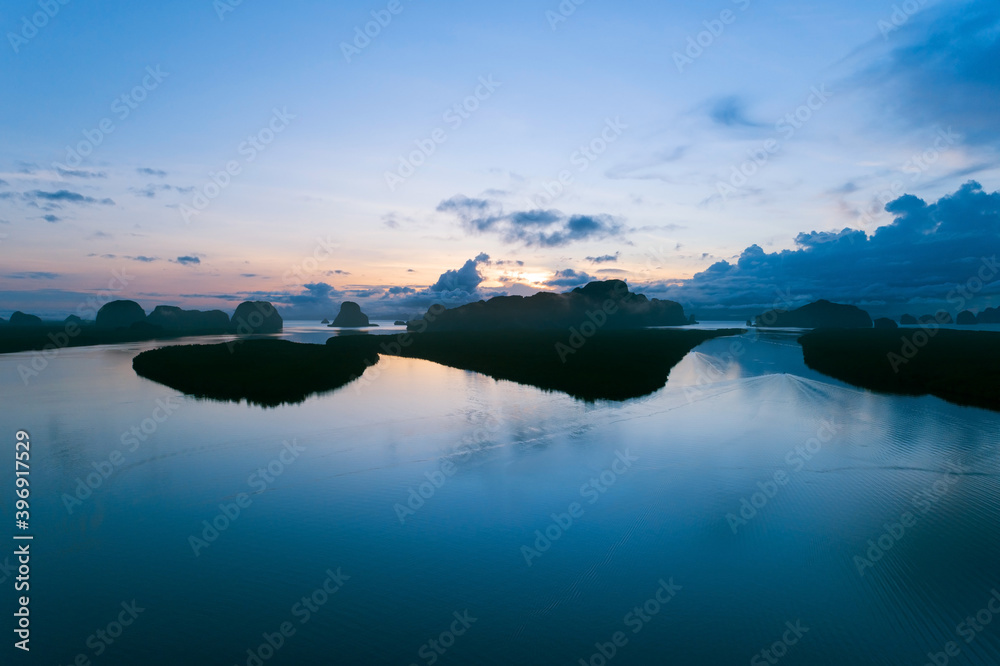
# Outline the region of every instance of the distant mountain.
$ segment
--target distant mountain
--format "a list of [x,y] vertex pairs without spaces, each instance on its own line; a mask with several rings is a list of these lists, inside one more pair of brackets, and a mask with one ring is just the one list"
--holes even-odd
[[195,310],[183,310],[178,307],[161,305],[156,307],[146,320],[149,324],[161,327],[164,331],[227,332],[230,327],[230,320],[227,314],[218,310],[204,312]]
[[827,300],[820,300],[790,311],[771,310],[755,317],[755,324],[760,327],[819,328],[873,328],[873,322],[869,314],[863,310],[851,305],[833,303]]
[[264,333],[277,333],[283,331],[283,319],[271,303],[264,301],[247,301],[240,304],[235,311],[231,321],[231,329],[236,333],[241,334]]
[[117,300],[104,304],[98,312],[96,318],[96,325],[98,329],[107,330],[115,330],[129,327],[146,320],[146,313],[137,302],[129,300]]
[[502,330],[533,330],[577,328],[586,335],[585,329],[626,329],[653,326],[678,326],[687,324],[688,320],[680,304],[669,300],[649,299],[644,295],[630,292],[626,283],[620,280],[595,281],[566,293],[541,292],[528,297],[516,296],[498,297],[445,310],[433,307],[422,318],[407,322],[408,329],[417,331]]
[[43,326],[42,320],[37,316],[24,313],[20,311],[16,311],[11,316],[9,324],[12,327],[30,328]]
[[363,313],[360,307],[356,302],[346,301],[341,304],[341,308],[336,318],[330,326],[333,327],[351,327],[351,328],[371,326],[368,316]]
[[976,315],[971,312],[971,311],[965,310],[958,313],[955,322],[959,325],[975,325],[977,321]]
[[993,308],[988,308],[980,312],[977,316],[977,324],[995,324],[1000,323],[1000,307],[995,307]]

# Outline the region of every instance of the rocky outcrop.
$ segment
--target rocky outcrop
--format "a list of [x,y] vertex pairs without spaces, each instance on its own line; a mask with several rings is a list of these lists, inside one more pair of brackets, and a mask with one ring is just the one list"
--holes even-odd
[[918,324],[929,326],[935,326],[943,324],[953,324],[954,322],[952,316],[947,312],[943,310],[939,310],[935,315],[923,315],[918,318]]
[[404,327],[407,323],[406,321],[400,320],[395,320],[394,323],[395,326],[404,325]]
[[996,324],[1000,323],[1000,307],[995,307],[993,308],[988,308],[979,313],[977,317],[977,324]]
[[234,332],[240,334],[265,333],[275,333],[283,331],[283,319],[271,303],[264,301],[248,301],[240,304],[237,308],[230,323],[230,329]]
[[175,332],[198,332],[207,333],[228,331],[230,327],[230,321],[227,314],[219,310],[206,311],[184,310],[178,307],[161,305],[156,307],[147,318],[147,322],[152,325],[161,327],[164,331]]
[[888,330],[893,329],[897,329],[898,327],[897,323],[893,320],[889,318],[879,318],[874,320],[874,329],[884,329]]
[[145,312],[136,302],[129,300],[120,300],[110,302],[101,307],[96,316],[96,325],[98,329],[107,330],[113,330],[130,327],[137,322],[143,322],[147,319]]
[[869,314],[856,306],[835,303],[825,300],[820,300],[790,311],[771,310],[756,317],[755,322],[758,327],[819,328],[873,328],[873,323]]
[[353,328],[366,327],[371,326],[368,316],[363,313],[359,305],[354,302],[347,301],[342,303],[341,308],[336,318],[330,326],[332,327]]
[[79,316],[75,315],[68,315],[64,321],[64,327],[70,327],[72,326],[79,327],[83,325],[83,320]]
[[24,313],[20,311],[16,311],[11,316],[9,323],[10,327],[27,328],[36,328],[43,325],[41,318],[37,316]]
[[971,311],[966,310],[959,313],[958,314],[955,321],[957,325],[975,325],[977,322],[976,314],[975,316]]
[[445,310],[439,306],[431,308],[426,315],[407,323],[408,329],[417,331],[494,330],[532,330],[581,328],[610,329],[624,329],[654,326],[680,326],[689,323],[681,305],[673,301],[649,299],[644,295],[630,292],[626,283],[620,279],[590,283],[566,293],[540,292],[529,297],[515,296],[498,297]]
[[917,319],[913,315],[905,314],[900,317],[900,325],[917,325],[918,323]]

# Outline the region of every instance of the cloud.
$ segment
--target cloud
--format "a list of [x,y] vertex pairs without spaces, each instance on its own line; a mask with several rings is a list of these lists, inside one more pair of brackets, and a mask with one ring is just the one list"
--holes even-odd
[[347,294],[324,282],[316,282],[302,285],[300,290],[292,291],[258,291],[242,292],[234,297],[237,300],[263,300],[282,306],[282,316],[287,318],[316,319],[324,317],[332,317],[339,309],[340,302],[348,299]]
[[194,186],[184,187],[179,187],[167,184],[148,184],[145,188],[140,188],[130,187],[129,191],[136,196],[147,198],[155,198],[157,191],[176,191],[180,193],[187,193],[194,190]]
[[[160,260],[156,257],[150,257],[142,255],[137,256],[125,256],[124,258],[134,261],[145,263],[149,263],[154,262]],[[188,257],[182,257],[177,259],[180,261],[180,259],[188,259]],[[196,257],[193,263],[199,263]]]
[[288,298],[287,302],[294,305],[322,305],[331,304],[334,298],[339,298],[342,294],[335,287],[324,282],[303,284],[304,291],[303,293],[291,296]]
[[[870,48],[882,51],[872,64],[861,68],[853,82],[872,94],[881,112],[884,108],[918,129],[936,125],[954,128],[963,135],[970,147],[985,143],[1000,146],[1000,125],[996,121],[1000,100],[1000,21],[1000,5],[994,0],[972,0],[959,3],[943,3],[923,10],[900,28],[887,34],[888,40],[878,37]],[[885,40],[891,45],[888,49],[880,46]]]
[[155,197],[157,189],[160,189],[156,186],[152,184],[142,188],[129,187],[129,191],[136,196],[140,197],[153,198]]
[[386,292],[387,295],[412,294],[417,293],[417,290],[414,288],[402,286],[393,286],[388,288]]
[[178,256],[175,261],[180,264],[185,265],[196,265],[201,263],[199,258],[195,256]]
[[466,261],[461,268],[445,270],[434,284],[429,286],[394,285],[374,286],[366,288],[339,290],[325,281],[303,285],[301,291],[257,291],[240,293],[237,298],[266,300],[282,306],[282,315],[286,317],[308,319],[334,316],[343,300],[351,300],[359,303],[365,313],[372,317],[389,319],[408,318],[425,312],[432,304],[442,304],[449,308],[486,298],[507,295],[506,290],[481,287],[484,278],[480,271],[481,267],[493,264],[488,254],[482,253]]
[[91,204],[112,205],[116,204],[111,198],[98,199],[75,192],[63,189],[50,192],[51,191],[34,190],[21,195],[26,201],[39,201],[57,203]]
[[165,177],[169,174],[163,170],[145,167],[139,167],[135,171],[141,175],[157,177]]
[[591,262],[597,264],[612,262],[617,262],[621,252],[617,252],[613,255],[591,256],[586,257],[586,260]]
[[572,269],[557,270],[554,276],[545,283],[551,287],[574,287],[583,285],[594,280],[593,277],[584,272],[576,271]]
[[56,170],[59,175],[63,177],[82,178],[86,179],[97,178],[102,179],[107,178],[107,173],[102,171],[93,171],[78,169],[67,169],[57,166]]
[[[655,293],[685,303],[705,306],[770,308],[778,295],[787,304],[800,304],[821,298],[844,302],[881,301],[898,310],[908,303],[934,303],[953,311],[956,305],[946,302],[955,289],[976,276],[985,259],[992,256],[1000,243],[1000,192],[986,193],[978,182],[970,181],[955,192],[931,204],[909,193],[885,205],[894,220],[868,236],[864,231],[851,229],[802,232],[795,239],[796,249],[768,253],[756,244],[746,248],[735,262],[718,261],[686,282],[650,285]],[[991,303],[1000,305],[1000,275],[994,275],[965,307],[985,307]]]
[[728,96],[711,102],[708,111],[709,117],[714,123],[728,127],[741,127],[760,128],[766,125],[748,119],[746,111],[746,105],[743,99],[737,96]]
[[475,293],[479,285],[485,280],[479,271],[479,264],[489,264],[489,256],[483,252],[473,259],[467,260],[461,268],[456,270],[448,270],[443,273],[435,284],[430,287],[431,292],[449,292],[460,291],[471,295]]
[[50,223],[55,223],[61,221],[62,218],[52,214],[47,214],[43,216],[42,215],[42,219]]
[[621,235],[625,229],[619,221],[608,215],[566,215],[557,210],[537,210],[505,212],[498,202],[482,199],[472,199],[462,195],[457,195],[440,203],[437,208],[438,212],[451,213],[457,217],[467,232],[476,234],[495,233],[506,243],[520,243],[527,246],[554,247],[564,246],[574,242],[599,239]]
[[659,173],[648,172],[649,169],[681,160],[689,152],[690,146],[682,145],[671,149],[659,151],[650,155],[634,159],[614,166],[605,171],[605,176],[612,179],[658,180],[669,183],[675,183],[677,178]]
[[59,278],[60,274],[52,272],[45,272],[38,271],[34,272],[18,272],[5,274],[3,277],[10,279],[19,279],[42,280],[51,280]]

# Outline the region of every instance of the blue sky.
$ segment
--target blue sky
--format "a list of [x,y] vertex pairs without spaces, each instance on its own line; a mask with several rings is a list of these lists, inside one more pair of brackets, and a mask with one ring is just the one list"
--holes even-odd
[[[160,303],[231,310],[244,298],[269,298],[293,316],[331,315],[341,300],[357,300],[374,315],[411,316],[436,301],[454,304],[495,294],[569,288],[590,279],[621,277],[652,295],[673,298],[698,312],[736,315],[772,305],[778,293],[796,303],[829,296],[885,313],[937,307],[997,245],[1000,127],[1000,8],[989,2],[849,2],[818,6],[751,0],[688,3],[515,1],[492,6],[449,1],[232,3],[184,0],[166,6],[11,1],[2,13],[0,136],[0,316],[19,309],[52,316],[69,312],[114,280],[116,297],[133,298],[149,309]],[[915,210],[908,199],[887,213],[884,204],[913,194],[934,221],[909,234]],[[1000,287],[994,282],[977,291],[970,308],[1000,305]]]

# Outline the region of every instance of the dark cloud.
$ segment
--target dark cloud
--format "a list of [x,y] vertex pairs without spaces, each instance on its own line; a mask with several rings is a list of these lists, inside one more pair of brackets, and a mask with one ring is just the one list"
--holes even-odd
[[256,291],[242,292],[234,297],[239,300],[263,300],[268,301],[282,308],[282,316],[288,318],[311,319],[325,317],[331,317],[337,313],[340,303],[344,300],[350,300],[345,292],[340,291],[328,283],[322,282],[303,284],[300,290],[292,291]]
[[556,272],[553,278],[549,279],[546,283],[547,286],[554,287],[574,287],[583,285],[594,280],[593,277],[584,272],[571,269],[564,269]]
[[241,293],[238,298],[267,300],[282,307],[282,316],[288,318],[311,319],[319,317],[331,317],[338,312],[341,301],[350,300],[360,303],[363,311],[371,317],[388,319],[409,318],[424,313],[431,305],[442,304],[448,307],[454,307],[485,298],[507,295],[507,291],[482,288],[483,276],[479,271],[480,267],[491,264],[490,256],[482,253],[464,263],[461,268],[444,271],[433,285],[425,287],[394,285],[379,286],[370,288],[339,290],[326,282],[320,282],[303,285],[301,290],[291,291],[258,291]]
[[594,240],[623,234],[624,229],[621,223],[610,215],[576,215],[568,216],[557,210],[538,210],[505,212],[498,202],[482,199],[472,199],[460,194],[439,203],[437,210],[455,215],[469,233],[496,233],[504,243],[521,243],[528,246],[555,247],[567,245],[576,241]]
[[180,264],[185,265],[196,265],[201,263],[199,258],[195,256],[178,256],[175,261]]
[[111,198],[98,199],[75,192],[63,189],[51,192],[39,190],[28,191],[20,196],[28,201],[37,201],[57,203],[91,204],[112,205],[116,204]]
[[338,298],[342,295],[335,287],[324,282],[303,284],[304,291],[303,293],[291,296],[287,300],[288,303],[302,305],[306,304],[311,305],[331,303],[333,299]]
[[613,255],[591,256],[586,257],[586,260],[596,264],[606,263],[613,262],[617,262],[621,252],[617,252]]
[[144,167],[136,168],[136,172],[141,175],[157,177],[165,177],[169,174],[166,171],[158,169]]
[[[986,193],[978,183],[970,181],[954,193],[929,204],[914,195],[904,195],[887,204],[886,210],[895,217],[891,223],[878,228],[871,237],[861,230],[813,231],[800,233],[795,239],[796,249],[768,253],[756,244],[745,249],[735,263],[721,260],[682,284],[650,285],[651,292],[688,304],[719,307],[771,307],[778,296],[791,306],[822,298],[843,302],[883,302],[889,310],[909,304],[926,303],[954,309],[947,301],[954,289],[976,276],[985,259],[992,257],[1000,245],[1000,192]],[[1000,304],[1000,275],[995,275],[965,307],[977,308]],[[930,309],[930,304],[915,309]]]
[[476,293],[478,286],[485,280],[479,271],[479,264],[489,264],[489,256],[481,252],[476,258],[468,260],[460,269],[446,271],[441,275],[436,283],[429,288],[431,292],[449,292],[460,291],[471,295]]
[[766,125],[750,120],[747,115],[745,101],[737,96],[728,96],[709,103],[708,115],[711,120],[717,124],[729,127],[741,127],[760,128]]
[[55,223],[61,221],[61,218],[53,214],[47,214],[43,216],[42,215],[42,219],[50,223]]
[[373,288],[371,289],[357,289],[345,291],[346,295],[354,299],[363,299],[370,298],[377,295],[384,295],[384,288]]
[[[137,256],[125,256],[124,258],[135,261],[145,263],[149,263],[154,262],[160,260],[156,257],[150,257],[142,255]],[[187,259],[187,257],[178,258],[179,263],[185,263],[180,261],[180,259]],[[199,263],[196,257],[194,263]]]
[[18,272],[5,274],[3,277],[10,279],[48,280],[56,279],[60,277],[60,274],[52,272],[45,272],[37,271],[35,272]]
[[[954,128],[964,136],[968,145],[975,146],[985,143],[1000,146],[1000,125],[997,121],[997,110],[1000,105],[1000,5],[995,0],[973,0],[959,3],[943,3],[923,10],[897,30],[888,33],[890,48],[856,76],[855,82],[873,94],[881,110],[887,108],[896,116],[919,128],[937,125]],[[883,40],[881,36],[874,43],[876,49]]]

